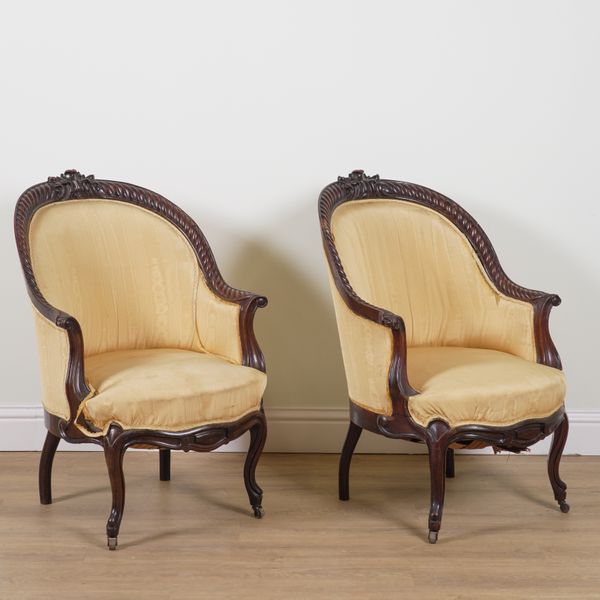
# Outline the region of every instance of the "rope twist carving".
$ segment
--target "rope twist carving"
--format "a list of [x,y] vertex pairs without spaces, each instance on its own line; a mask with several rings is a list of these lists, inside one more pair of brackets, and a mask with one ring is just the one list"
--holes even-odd
[[[194,249],[207,283],[215,293],[224,299],[236,302],[251,298],[253,295],[230,286],[225,282],[218,268],[213,254],[205,237],[196,223],[178,207],[162,196],[150,190],[131,184],[105,180],[98,180],[92,175],[85,176],[75,170],[68,170],[57,177],[49,177],[47,182],[36,185],[25,191],[19,199],[16,206],[14,223],[16,240],[25,276],[36,294],[43,297],[36,284],[29,253],[28,232],[30,221],[36,211],[46,204],[74,199],[96,198],[118,200],[139,206],[160,215],[178,228],[186,237]],[[257,305],[265,305],[260,297]]]
[[497,256],[488,237],[471,215],[455,202],[449,198],[428,188],[407,182],[380,179],[378,175],[366,176],[363,171],[358,170],[350,173],[348,177],[339,177],[337,182],[331,184],[322,191],[319,200],[319,214],[325,243],[347,294],[354,298],[358,299],[346,275],[340,258],[336,248],[333,234],[331,230],[331,218],[334,211],[340,204],[354,200],[381,198],[412,202],[433,209],[455,224],[470,242],[490,279],[500,292],[510,297],[529,302],[533,302],[548,295],[543,292],[525,288],[513,282],[502,269]]

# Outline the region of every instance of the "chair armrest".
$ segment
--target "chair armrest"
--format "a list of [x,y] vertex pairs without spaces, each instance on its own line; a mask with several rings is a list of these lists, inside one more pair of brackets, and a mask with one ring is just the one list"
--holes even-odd
[[501,265],[487,237],[483,234],[483,240],[488,251],[485,255],[488,261],[481,260],[491,281],[499,293],[513,299],[531,304],[533,308],[533,327],[536,355],[536,362],[559,369],[563,369],[560,357],[552,339],[549,328],[549,318],[552,307],[561,305],[561,299],[558,295],[531,289],[520,286],[508,277]]
[[[85,378],[84,369],[84,352],[83,337],[80,325],[74,317],[48,303],[39,290],[34,282],[28,282],[27,291],[35,309],[39,314],[41,319],[66,334],[66,349],[68,354],[62,361],[65,372],[63,376],[64,386],[63,393],[68,403],[69,411],[66,428],[68,428],[75,423],[81,402],[93,393]],[[57,352],[59,348],[49,348],[48,352]],[[78,436],[76,428],[71,428],[74,435]]]
[[532,290],[519,286],[511,281],[513,288],[509,290],[508,296],[519,300],[523,300],[529,303],[533,306],[533,326],[536,350],[536,361],[541,364],[559,369],[563,369],[560,357],[551,336],[549,328],[549,319],[552,308],[561,304],[561,299],[558,295]]
[[206,278],[207,288],[212,292],[211,297],[204,298],[210,318],[214,324],[210,332],[205,332],[201,337],[202,344],[210,352],[223,356],[241,364],[250,367],[266,372],[265,360],[255,335],[254,328],[254,317],[257,309],[267,306],[268,302],[267,297],[234,288],[225,283],[219,273],[217,278],[213,272],[213,280]]
[[374,306],[358,296],[349,283],[341,266],[335,264],[335,257],[325,243],[325,252],[336,289],[347,308],[357,317],[374,323],[389,330],[392,338],[390,359],[388,371],[388,387],[392,403],[392,415],[404,414],[408,416],[407,398],[419,393],[409,384],[407,369],[407,345],[405,324],[403,318],[388,310]]

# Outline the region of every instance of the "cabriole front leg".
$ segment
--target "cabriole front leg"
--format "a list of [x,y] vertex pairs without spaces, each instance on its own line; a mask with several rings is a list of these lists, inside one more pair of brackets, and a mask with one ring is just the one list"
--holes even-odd
[[263,491],[257,483],[255,476],[256,467],[263,450],[267,433],[266,420],[263,412],[261,411],[258,416],[257,421],[250,429],[250,446],[246,458],[244,468],[244,480],[250,503],[256,518],[262,518],[264,515],[264,510],[262,504]]
[[567,440],[569,424],[566,413],[563,419],[554,432],[552,443],[548,459],[548,471],[550,482],[554,492],[554,496],[559,505],[561,512],[565,513],[569,512],[570,508],[566,501],[566,494],[567,484],[559,477],[559,466],[563,450]]
[[125,497],[125,483],[123,469],[123,461],[125,449],[118,441],[112,441],[111,429],[104,441],[104,453],[111,485],[112,497],[112,505],[106,528],[107,534],[107,544],[110,550],[116,550],[118,535],[124,509]]
[[430,478],[431,492],[430,509],[428,523],[429,530],[428,537],[428,541],[433,544],[437,542],[439,532],[441,525],[444,503],[446,472],[446,461],[448,445],[447,437],[448,427],[446,424],[440,421],[435,421],[427,427],[427,443],[429,454]]

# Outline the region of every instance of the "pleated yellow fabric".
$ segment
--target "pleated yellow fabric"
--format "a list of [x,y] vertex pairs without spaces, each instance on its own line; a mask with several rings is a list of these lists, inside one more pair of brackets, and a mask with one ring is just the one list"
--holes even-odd
[[458,346],[496,349],[531,360],[536,359],[533,325],[533,309],[531,304],[503,296],[489,281],[478,258],[464,235],[447,219],[431,209],[408,202],[382,199],[368,199],[341,204],[332,216],[332,228],[336,246],[349,281],[358,295],[368,302],[404,317],[409,346]]
[[65,387],[69,356],[69,347],[68,334],[66,330],[58,327],[33,308],[34,320],[38,342],[38,351],[42,389],[42,399],[45,409],[50,413],[63,418],[68,419],[70,411]]
[[209,289],[199,268],[194,251],[185,237],[177,228],[156,214],[135,205],[112,200],[86,199],[54,203],[38,209],[31,221],[29,238],[32,264],[39,288],[50,303],[78,319],[82,329],[86,356],[123,349],[176,348],[209,352],[241,363],[241,347],[239,333],[239,306],[222,300]]
[[85,402],[83,413],[88,420],[105,432],[111,423],[118,423],[125,429],[151,429],[171,431],[182,431],[206,424],[234,421],[251,412],[259,409],[266,382],[266,374],[255,369],[234,364],[216,356],[198,352],[174,349],[153,349],[119,351],[90,356],[86,359],[86,373],[97,394]]
[[494,426],[505,426],[529,419],[544,418],[559,410],[563,404],[565,393],[565,379],[562,371],[505,353],[486,349],[447,347],[419,347],[408,349],[408,374],[410,383],[421,394],[409,398],[408,406],[410,414],[417,423],[426,426],[433,420],[441,419],[453,427],[470,424]]

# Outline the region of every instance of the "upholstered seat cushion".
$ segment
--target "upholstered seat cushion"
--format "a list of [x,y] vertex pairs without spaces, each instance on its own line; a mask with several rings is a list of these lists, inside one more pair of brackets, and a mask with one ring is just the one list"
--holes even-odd
[[171,349],[152,349],[148,350],[128,350],[105,353],[87,357],[85,364],[86,377],[96,391],[95,395],[87,400],[83,411],[84,415],[91,423],[105,431],[111,423],[117,423],[125,429],[150,429],[170,431],[181,431],[197,427],[204,424],[234,421],[251,412],[259,409],[261,400],[266,384],[266,374],[255,369],[235,364],[214,355],[185,350]]
[[409,410],[412,418],[418,423],[426,427],[432,420],[441,419],[453,427],[468,424],[499,426],[513,424],[524,420],[549,416],[563,405],[565,390],[564,376],[562,371],[520,358],[510,354],[493,350],[455,347],[414,347],[408,349],[408,372],[410,384],[421,393],[409,399]]

